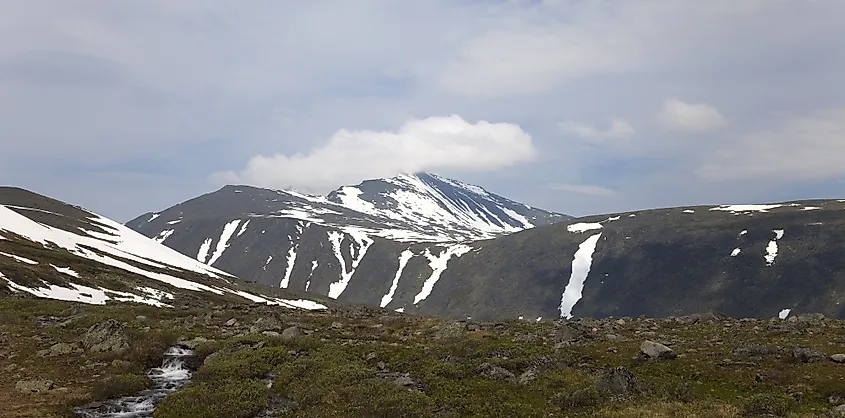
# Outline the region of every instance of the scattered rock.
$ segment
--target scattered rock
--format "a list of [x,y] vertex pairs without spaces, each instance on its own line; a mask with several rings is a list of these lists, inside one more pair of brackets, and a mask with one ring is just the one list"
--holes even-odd
[[210,364],[217,360],[218,359],[223,355],[223,353],[218,351],[210,354],[204,359],[203,364],[204,365]]
[[147,319],[147,317],[142,315],[139,315],[135,317],[136,321],[146,321]]
[[124,360],[118,359],[111,361],[111,366],[115,368],[122,369],[126,369],[132,366],[131,362]]
[[630,395],[634,392],[636,384],[636,377],[625,367],[619,366],[608,371],[596,382],[595,387],[599,390],[606,393],[612,397],[626,397]]
[[208,342],[209,340],[203,337],[196,337],[190,340],[182,341],[177,342],[177,346],[178,345],[185,347],[191,350],[196,349],[200,344]]
[[54,388],[54,382],[50,380],[21,380],[16,383],[15,388],[18,392],[29,393],[40,393],[48,391]]
[[648,357],[650,359],[673,359],[677,358],[677,354],[670,348],[665,345],[647,340],[641,344],[640,349],[641,353]]
[[412,388],[417,385],[416,384],[416,383],[413,379],[412,380],[408,374],[397,377],[394,381],[394,383],[398,386],[404,388]]
[[758,344],[741,344],[736,347],[733,351],[733,355],[737,356],[746,357],[755,357],[778,354],[780,350],[774,347],[767,346]]
[[92,326],[88,330],[81,340],[84,347],[91,352],[106,352],[126,350],[129,346],[124,326],[113,318],[106,321]]
[[513,373],[506,369],[502,367],[498,366],[485,362],[478,367],[476,371],[483,377],[494,380],[503,380],[515,382],[516,381],[516,377]]
[[817,362],[826,360],[827,356],[823,353],[809,348],[796,348],[793,352],[793,358],[800,362],[805,363]]
[[458,321],[459,322],[451,322],[441,326],[434,334],[434,338],[439,340],[442,339],[448,339],[459,338],[463,336],[466,330],[466,324]]
[[282,335],[281,334],[275,331],[263,331],[262,334],[263,335],[269,338],[278,338]]
[[332,322],[331,327],[333,329],[340,329],[344,327],[344,324],[340,322],[336,321],[334,322]]
[[559,343],[572,341],[576,339],[576,335],[573,331],[568,325],[561,323],[556,327],[555,334],[555,342]]
[[71,354],[75,352],[78,349],[75,346],[67,343],[58,343],[47,349],[39,350],[36,354],[40,357],[53,357]]
[[521,385],[526,385],[531,384],[535,379],[536,381],[536,373],[532,370],[527,370],[521,374],[517,379],[517,382]]
[[281,330],[285,325],[277,318],[273,316],[269,317],[264,317],[258,318],[250,328],[250,333],[259,333],[265,331],[272,331]]
[[281,335],[281,338],[286,341],[290,341],[291,340],[296,339],[302,336],[302,333],[298,327],[293,326],[288,328],[284,329]]
[[235,318],[230,318],[225,324],[225,326],[229,327],[233,327],[237,325],[238,323],[237,319]]
[[845,363],[845,354],[835,354],[830,357],[830,358],[833,362],[840,363]]

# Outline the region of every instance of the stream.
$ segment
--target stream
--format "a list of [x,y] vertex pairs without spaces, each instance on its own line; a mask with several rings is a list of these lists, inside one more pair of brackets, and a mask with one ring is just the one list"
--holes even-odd
[[187,365],[187,359],[193,355],[192,351],[182,347],[175,346],[169,348],[164,354],[164,358],[161,367],[151,369],[146,375],[154,382],[154,386],[135,395],[97,403],[74,410],[78,416],[84,418],[95,418],[118,417],[122,418],[151,417],[156,406],[164,397],[182,388],[190,381],[192,374]]

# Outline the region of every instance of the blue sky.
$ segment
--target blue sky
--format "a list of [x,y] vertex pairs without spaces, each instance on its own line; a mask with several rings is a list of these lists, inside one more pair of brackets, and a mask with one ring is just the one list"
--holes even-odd
[[845,50],[840,41],[845,38],[845,2],[838,0],[610,0],[480,1],[316,0],[312,1],[132,0],[109,2],[86,0],[0,1],[0,183],[28,188],[124,221],[146,211],[161,209],[232,182],[316,192],[404,171],[431,171],[466,181],[529,204],[575,215],[677,205],[758,202],[845,195]]

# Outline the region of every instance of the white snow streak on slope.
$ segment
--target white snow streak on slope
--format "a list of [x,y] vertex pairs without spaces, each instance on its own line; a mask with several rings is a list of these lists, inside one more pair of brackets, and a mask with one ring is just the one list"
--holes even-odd
[[327,309],[327,307],[314,301],[302,299],[294,300],[268,297],[264,295],[257,295],[241,291],[234,291],[233,293],[250,300],[254,302],[264,303],[268,305],[276,305],[309,310],[316,310]]
[[597,223],[577,223],[573,224],[567,226],[567,231],[575,233],[580,233],[585,232],[591,230],[596,230],[604,228],[601,224]]
[[165,230],[163,231],[154,238],[154,242],[155,241],[159,243],[162,243],[168,238],[175,232],[173,229],[169,229],[171,230]]
[[508,216],[522,225],[522,228],[529,229],[533,228],[536,226],[530,222],[527,218],[517,212],[505,207],[499,208]]
[[182,219],[178,219],[176,220],[168,221],[167,224],[170,225],[174,225],[179,223],[183,220]]
[[208,257],[210,249],[212,242],[212,238],[207,238],[202,244],[198,252],[197,259],[200,263],[205,263]]
[[784,309],[779,312],[778,317],[780,319],[786,319],[789,315],[791,311],[791,309]]
[[360,248],[356,257],[352,258],[352,265],[349,271],[347,271],[346,264],[341,251],[341,244],[344,238],[343,232],[328,231],[328,238],[332,246],[335,256],[340,264],[341,274],[340,280],[329,285],[328,298],[336,299],[340,296],[348,285],[357,268],[373,241],[364,234],[356,231],[351,231],[347,234],[357,242]]
[[414,255],[409,249],[402,252],[399,259],[399,264],[398,269],[393,280],[390,288],[388,293],[381,298],[380,307],[382,308],[386,307],[392,300],[396,291],[398,287],[398,283],[402,273],[408,262]]
[[724,205],[709,209],[712,211],[744,212],[752,212],[754,211],[763,212],[767,211],[771,209],[779,208],[783,206],[782,204],[763,205],[748,204],[744,205]]
[[739,255],[741,253],[741,249],[740,248],[736,248],[732,251],[731,256],[731,257],[735,257]]
[[777,240],[780,240],[784,235],[784,230],[773,230],[776,236],[774,240],[769,241],[766,249],[767,253],[765,257],[768,266],[771,266],[773,264],[778,253],[778,249]]
[[154,215],[153,213],[147,222],[151,222],[160,216],[160,214],[158,213],[154,213]]
[[223,255],[224,251],[228,248],[228,242],[231,238],[234,233],[237,229],[241,221],[239,220],[234,220],[225,225],[220,238],[215,249],[215,251],[208,263],[208,265],[213,265],[219,257]]
[[821,207],[811,206],[807,206],[802,209],[802,211],[807,211],[818,210],[822,209]]
[[280,284],[280,288],[287,288],[289,284],[290,277],[292,273],[297,256],[298,244],[294,245],[292,241],[286,260],[287,264],[286,265],[285,275],[283,279]]
[[684,210],[683,213],[689,214],[693,214],[696,212],[693,210],[691,210],[687,209],[689,210]]
[[237,235],[238,237],[242,235],[246,230],[248,225],[250,222],[249,218],[248,220],[245,221],[241,227]]
[[610,222],[617,221],[621,219],[621,216],[615,216],[613,217],[609,217],[609,218],[604,221],[606,222]]
[[746,235],[748,232],[747,230],[743,230],[742,232],[741,230],[740,236]]
[[2,252],[0,252],[0,255],[6,256],[11,258],[19,262],[21,262],[32,265],[36,265],[39,264],[38,262],[22,257],[15,255]]
[[54,268],[57,271],[63,274],[78,278],[80,277],[78,273],[70,268],[64,268],[58,267],[52,264],[49,265]]
[[337,197],[341,200],[342,205],[356,211],[367,214],[377,214],[379,212],[373,204],[363,200],[359,197],[363,192],[359,189],[355,187],[344,187],[337,191]]
[[312,264],[310,273],[306,282],[305,289],[306,293],[308,291],[310,287],[311,279],[313,276],[314,272],[318,266],[318,262],[316,261],[312,261]]
[[443,272],[447,269],[449,260],[454,256],[460,257],[472,250],[472,247],[462,244],[458,244],[447,247],[439,256],[432,255],[429,249],[423,254],[429,261],[429,265],[433,271],[430,277],[425,281],[421,290],[414,298],[414,305],[418,304],[430,295],[435,285],[440,278]]
[[[173,285],[182,289],[213,291],[207,286],[165,274],[147,271],[110,256],[120,257],[143,264],[168,268],[175,267],[196,272],[214,277],[229,275],[216,269],[210,268],[119,224],[93,214],[91,219],[115,232],[114,235],[88,231],[88,234],[117,242],[105,242],[100,239],[75,234],[38,223],[0,204],[0,229],[13,232],[34,242],[45,244],[50,242],[76,255]],[[84,247],[96,249],[98,253],[89,250]]]
[[572,270],[570,279],[563,293],[560,307],[561,317],[568,319],[572,317],[572,310],[576,304],[581,298],[584,285],[591,268],[593,254],[596,248],[598,241],[602,234],[600,233],[592,236],[579,245],[579,249],[575,253],[572,263]]
[[400,307],[402,308],[398,308],[393,311],[400,313],[404,313],[405,309],[404,307]]
[[265,263],[264,267],[263,265],[263,270],[266,271],[267,269],[267,267],[272,260],[274,256],[270,255]]
[[10,288],[16,291],[22,291],[43,298],[92,304],[103,305],[108,300],[124,301],[141,303],[161,307],[169,306],[157,300],[129,293],[110,290],[103,288],[94,288],[70,283],[68,288],[51,284],[37,288],[29,288],[18,284],[4,277],[0,273],[0,277],[6,281]]

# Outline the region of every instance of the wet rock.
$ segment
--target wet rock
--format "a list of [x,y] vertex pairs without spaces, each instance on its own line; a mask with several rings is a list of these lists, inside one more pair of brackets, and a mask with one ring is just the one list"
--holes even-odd
[[650,359],[659,359],[663,360],[668,359],[673,359],[677,358],[677,354],[670,348],[665,345],[651,341],[647,340],[641,344],[640,348],[640,352]]
[[83,347],[90,352],[108,352],[125,350],[129,348],[128,342],[124,326],[113,318],[106,321],[92,326],[88,330],[81,340]]
[[625,367],[619,366],[608,371],[596,382],[595,387],[599,390],[606,393],[612,397],[626,397],[630,395],[634,392],[636,385],[636,377]]
[[46,392],[54,388],[54,382],[50,380],[21,380],[16,383],[15,387],[16,391],[24,393],[39,393]]
[[483,377],[488,379],[495,380],[502,380],[514,382],[517,380],[515,375],[508,370],[502,367],[498,366],[485,362],[478,367],[476,371]]
[[283,330],[281,337],[283,340],[288,341],[299,338],[303,335],[301,331],[298,327],[292,326],[294,327],[289,327]]

